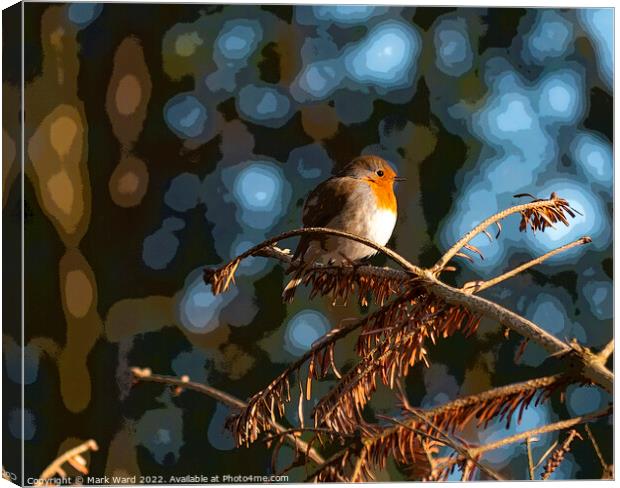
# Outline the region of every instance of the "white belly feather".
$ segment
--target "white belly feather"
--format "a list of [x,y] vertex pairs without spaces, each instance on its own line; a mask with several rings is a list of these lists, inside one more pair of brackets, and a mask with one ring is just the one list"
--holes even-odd
[[377,210],[371,215],[367,230],[368,232],[367,237],[377,243],[377,244],[384,245],[389,241],[395,226],[396,220],[396,215],[394,212],[384,209]]
[[[307,254],[307,258],[310,262],[315,261],[326,263],[330,262],[334,263],[353,262],[369,257],[377,253],[375,249],[358,242],[346,238],[330,237],[321,246],[318,241],[312,241]],[[396,214],[387,210],[376,210],[369,215],[365,213],[364,218],[356,218],[346,222],[337,221],[332,223],[328,227],[349,232],[371,240],[379,245],[386,245],[392,234],[396,221]]]

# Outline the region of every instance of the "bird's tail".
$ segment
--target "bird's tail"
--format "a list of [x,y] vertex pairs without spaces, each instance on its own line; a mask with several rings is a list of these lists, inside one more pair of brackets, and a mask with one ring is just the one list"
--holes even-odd
[[297,288],[302,282],[302,277],[293,277],[287,284],[283,291],[282,296],[284,302],[288,303],[292,302]]
[[301,262],[292,264],[286,271],[289,272],[293,272],[293,275],[285,287],[282,294],[282,298],[285,303],[291,303],[294,297],[297,287],[302,283],[303,279],[304,268]]

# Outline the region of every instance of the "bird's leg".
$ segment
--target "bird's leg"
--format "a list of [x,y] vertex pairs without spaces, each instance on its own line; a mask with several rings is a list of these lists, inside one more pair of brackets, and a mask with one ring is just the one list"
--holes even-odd
[[350,269],[352,274],[356,273],[358,268],[364,265],[363,261],[359,260],[356,261],[352,260],[340,252],[340,257],[341,255],[343,265]]

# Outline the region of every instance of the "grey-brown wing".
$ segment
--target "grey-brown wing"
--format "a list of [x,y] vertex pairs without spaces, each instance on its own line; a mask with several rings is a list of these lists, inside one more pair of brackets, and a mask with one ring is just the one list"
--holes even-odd
[[[309,194],[303,207],[302,222],[304,227],[329,227],[330,222],[341,213],[347,199],[347,193],[346,182],[342,178],[332,177],[319,185]],[[316,240],[322,241],[326,238],[308,235],[301,238],[295,253],[294,258],[304,255],[311,241]]]

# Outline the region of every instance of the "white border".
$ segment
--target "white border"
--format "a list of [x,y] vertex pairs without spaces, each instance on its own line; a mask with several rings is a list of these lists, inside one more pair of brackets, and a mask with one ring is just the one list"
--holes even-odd
[[[316,5],[321,4],[344,4],[359,5],[363,4],[378,5],[435,6],[476,7],[529,7],[540,8],[544,7],[563,8],[615,7],[617,2],[609,0],[604,1],[598,0],[591,3],[572,0],[544,0],[543,5],[538,1],[520,1],[516,4],[505,0],[478,0],[474,3],[469,4],[447,3],[443,4],[428,0],[419,0],[412,2],[377,0],[371,2],[348,0],[342,0],[338,2],[323,0],[317,0],[310,2],[275,0],[264,2],[242,0],[230,1],[219,1],[172,0],[159,2],[115,0],[104,2],[92,2],[92,0],[80,0],[81,2],[104,3],[186,3],[209,4],[281,4],[285,5],[296,4]],[[616,210],[616,204],[619,200],[618,177],[614,170],[614,277],[619,276],[620,268],[616,254],[616,235],[620,218]],[[619,136],[620,130],[615,122],[616,106],[616,94],[618,94],[618,79],[615,75],[614,69],[614,142],[620,141]],[[614,465],[618,466],[618,429],[614,426]],[[614,68],[617,65],[619,49],[619,36],[614,35]],[[620,301],[616,299],[618,291],[614,285],[614,332],[615,330],[615,319],[618,315]],[[23,141],[24,131],[22,105],[22,168],[21,183],[23,196],[24,175],[23,168],[24,152]],[[570,480],[566,481],[555,481],[553,486],[561,486],[587,482],[583,480]],[[17,2],[11,0],[0,0],[0,5],[3,10]],[[615,485],[614,481],[599,481],[595,481],[597,486],[608,487]],[[509,481],[510,485],[516,487],[527,486],[528,481]],[[388,486],[401,488],[410,487],[410,483],[402,483],[392,482]],[[619,9],[614,9],[614,32],[618,22],[620,14]],[[469,482],[468,486],[480,486],[498,482],[486,481],[488,482]],[[15,486],[9,482],[0,478],[0,488]],[[23,353],[22,348],[22,403],[23,401],[23,376],[24,372]],[[2,304],[2,279],[0,275],[0,307]],[[2,230],[0,225],[0,253],[2,249]],[[22,202],[22,234],[21,238],[23,243],[23,199]],[[2,452],[2,439],[0,435],[0,460]],[[618,393],[614,387],[614,404]],[[158,485],[172,488],[180,485]],[[23,443],[22,445],[22,465],[24,458]],[[22,67],[24,53],[22,41]],[[2,398],[2,390],[0,385],[0,403]],[[22,279],[23,277],[23,253],[22,255]],[[22,71],[22,93],[23,91],[23,69]],[[22,299],[22,321],[23,319],[23,297]],[[614,354],[614,371],[616,363]],[[616,152],[614,144],[614,160]],[[0,37],[2,28],[0,24]],[[337,484],[342,486],[347,484]]]

